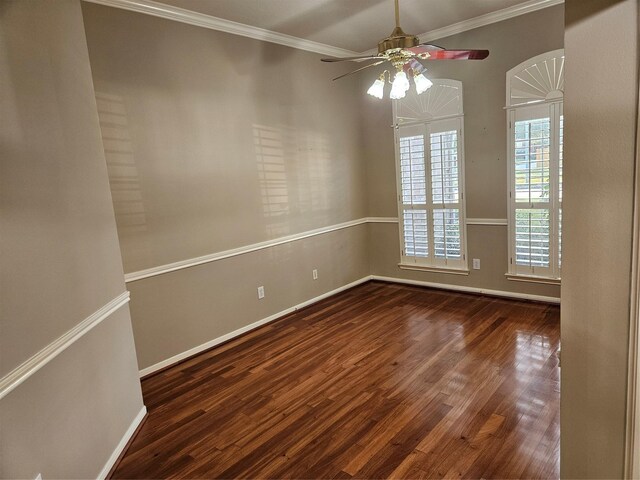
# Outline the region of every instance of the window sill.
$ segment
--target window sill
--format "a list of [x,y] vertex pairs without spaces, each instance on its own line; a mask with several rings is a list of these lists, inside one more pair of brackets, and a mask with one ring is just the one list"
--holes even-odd
[[543,277],[530,275],[514,274],[506,273],[505,275],[508,280],[515,281],[524,282],[545,284],[554,285],[561,285],[561,279],[557,278],[547,277]]
[[469,275],[469,270],[467,269],[454,268],[438,267],[425,266],[421,265],[400,263],[398,265],[399,269],[408,270],[413,270],[430,272],[435,273],[441,273],[459,275]]

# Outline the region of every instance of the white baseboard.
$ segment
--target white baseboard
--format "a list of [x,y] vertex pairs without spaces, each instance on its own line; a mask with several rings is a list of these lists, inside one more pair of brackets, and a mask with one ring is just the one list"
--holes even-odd
[[447,290],[489,295],[513,299],[517,299],[530,300],[556,304],[560,303],[561,298],[512,292],[471,287],[422,281],[397,278],[384,276],[372,275],[370,279],[394,283],[398,283]]
[[367,276],[343,286],[330,291],[306,301],[245,326],[181,353],[148,367],[142,369],[139,373],[141,377],[148,375],[213,347],[234,338],[258,327],[269,323],[297,310],[310,305],[331,296],[364,283],[370,280],[371,276]]
[[295,311],[341,292],[372,280],[378,280],[387,282],[427,287],[453,291],[482,294],[513,299],[530,300],[556,304],[560,303],[560,298],[478,288],[412,280],[374,275],[370,275],[360,279],[284,310],[219,337],[143,369],[139,371],[140,378],[165,368],[243,334],[260,326],[267,324]]
[[147,412],[146,408],[144,405],[134,419],[115,449],[106,463],[98,475],[98,480],[102,480],[106,478],[110,471],[113,467],[127,445],[129,441],[144,418]]
[[[514,299],[533,300],[556,304],[561,302],[559,298],[485,289],[405,279],[374,275],[370,275],[296,305],[198,346],[139,371],[141,377],[150,374],[231,339],[258,327],[269,323],[297,310],[344,291],[372,280],[377,280],[386,282],[419,286],[448,290],[489,295]],[[144,405],[132,422],[116,448],[102,469],[97,478],[101,480],[106,477],[140,424],[145,416],[147,411]]]

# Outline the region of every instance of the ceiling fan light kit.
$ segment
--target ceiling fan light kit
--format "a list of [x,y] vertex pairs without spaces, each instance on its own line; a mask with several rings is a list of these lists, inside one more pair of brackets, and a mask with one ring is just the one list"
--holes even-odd
[[390,94],[390,99],[398,99],[403,98],[406,94],[410,87],[409,81],[404,71],[400,71],[396,73],[392,86]]
[[414,73],[414,82],[416,89],[417,94],[421,94],[433,86],[433,82],[426,77],[420,73]]
[[384,76],[386,71],[385,70],[375,81],[368,90],[367,93],[368,94],[379,99],[382,99],[384,95],[385,80]]
[[395,14],[396,26],[390,36],[385,38],[378,43],[378,54],[344,58],[322,58],[323,62],[334,62],[356,60],[374,61],[372,63],[353,71],[335,78],[336,80],[368,68],[389,62],[395,67],[396,73],[392,83],[390,73],[386,70],[378,77],[367,91],[368,94],[380,99],[384,98],[385,74],[389,74],[389,80],[391,84],[390,99],[399,99],[405,97],[406,93],[410,88],[410,84],[407,74],[411,73],[417,94],[421,94],[428,90],[433,84],[424,74],[426,69],[419,60],[483,60],[489,55],[489,50],[448,50],[432,44],[420,44],[417,36],[405,33],[400,26],[399,17],[399,0],[395,0]]

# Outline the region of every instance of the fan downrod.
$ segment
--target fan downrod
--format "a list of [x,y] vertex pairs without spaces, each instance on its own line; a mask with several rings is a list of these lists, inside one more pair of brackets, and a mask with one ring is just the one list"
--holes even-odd
[[378,43],[378,53],[382,54],[391,50],[396,50],[414,47],[420,44],[417,36],[406,34],[400,26],[399,5],[399,0],[395,0],[395,20],[396,24],[394,29],[390,36],[385,38]]

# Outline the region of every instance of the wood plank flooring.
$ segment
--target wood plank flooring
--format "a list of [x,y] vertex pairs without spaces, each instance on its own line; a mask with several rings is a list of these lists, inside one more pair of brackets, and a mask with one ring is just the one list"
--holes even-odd
[[376,282],[370,282],[311,306],[142,381],[148,418],[113,474],[115,478],[559,478],[559,368],[556,354],[559,348],[559,307],[550,305],[507,300]]

